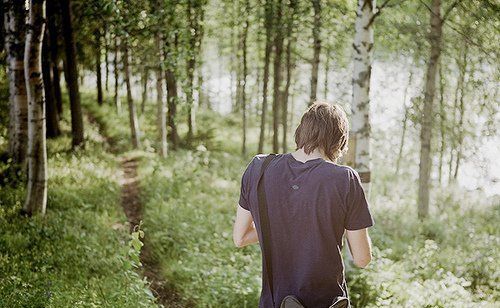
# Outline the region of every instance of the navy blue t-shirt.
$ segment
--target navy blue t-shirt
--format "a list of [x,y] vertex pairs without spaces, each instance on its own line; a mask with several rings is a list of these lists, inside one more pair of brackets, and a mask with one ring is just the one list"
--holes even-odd
[[[271,232],[271,239],[274,295],[276,307],[286,295],[295,295],[307,307],[321,308],[330,306],[335,296],[348,296],[344,274],[344,268],[341,254],[342,240],[345,230],[357,230],[372,226],[373,222],[358,173],[350,167],[335,164],[321,158],[301,162],[295,159],[291,153],[277,155],[270,163],[265,174],[265,188]],[[250,210],[261,240],[260,220],[258,210],[257,182],[263,162],[267,155],[259,154],[252,159],[242,177],[239,204],[243,209]],[[272,308],[272,299],[266,277],[266,269],[262,261],[263,275],[262,288],[259,308]]]

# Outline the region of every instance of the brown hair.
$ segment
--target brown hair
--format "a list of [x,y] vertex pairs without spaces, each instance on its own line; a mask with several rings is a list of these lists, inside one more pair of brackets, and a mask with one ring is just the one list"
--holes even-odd
[[300,123],[295,132],[295,142],[298,149],[302,148],[306,154],[309,154],[317,148],[322,151],[331,161],[335,161],[347,151],[349,126],[346,114],[342,107],[337,104],[329,104],[325,102],[314,102],[303,115]]

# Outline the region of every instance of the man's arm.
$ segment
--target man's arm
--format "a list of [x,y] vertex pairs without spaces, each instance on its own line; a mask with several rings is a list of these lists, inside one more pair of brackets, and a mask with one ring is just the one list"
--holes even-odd
[[235,222],[233,228],[233,238],[234,244],[238,247],[242,247],[259,242],[258,235],[254,225],[252,216],[250,211],[247,210],[238,205],[237,210]]
[[352,255],[354,264],[359,267],[363,268],[367,266],[370,262],[372,258],[371,240],[370,239],[367,228],[357,230],[346,230],[346,235],[350,251]]

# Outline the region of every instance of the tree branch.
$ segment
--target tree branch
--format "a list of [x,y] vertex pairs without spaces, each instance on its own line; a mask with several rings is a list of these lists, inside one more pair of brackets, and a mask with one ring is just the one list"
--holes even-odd
[[442,18],[441,18],[443,22],[447,19],[448,16],[456,5],[459,4],[460,0],[455,0],[446,10]]

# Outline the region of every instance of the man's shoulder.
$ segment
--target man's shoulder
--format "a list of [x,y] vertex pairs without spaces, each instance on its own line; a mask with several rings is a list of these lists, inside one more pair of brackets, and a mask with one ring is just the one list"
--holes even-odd
[[323,174],[329,178],[333,180],[345,179],[347,180],[352,177],[356,177],[356,170],[349,166],[344,165],[340,165],[336,163],[328,161],[325,160],[321,166],[323,170]]

